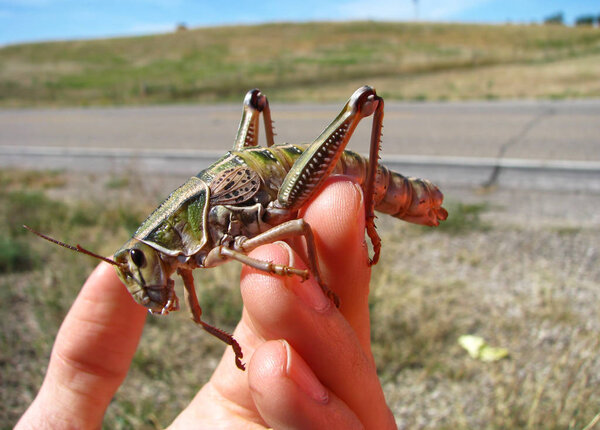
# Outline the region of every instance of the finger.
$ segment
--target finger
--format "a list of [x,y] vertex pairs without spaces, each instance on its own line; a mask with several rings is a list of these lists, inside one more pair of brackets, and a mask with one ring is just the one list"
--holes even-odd
[[[248,386],[248,372],[240,370],[235,363],[235,355],[231,347],[227,347],[220,362],[211,378],[196,395],[189,404],[177,417],[168,429],[209,428],[218,428],[225,422],[232,423],[231,428],[253,428],[252,422],[259,428],[263,428],[264,423],[252,399]],[[240,322],[232,334],[241,347],[244,355],[242,362],[248,363],[251,359],[256,348],[264,342],[263,338],[257,336],[244,310]]]
[[[227,348],[210,382],[221,395],[225,399],[233,404],[239,405],[259,416],[248,388],[247,373],[239,371],[235,365],[233,349]],[[268,296],[273,288],[277,289],[283,277],[270,274],[243,266],[241,283],[243,300],[260,301],[263,295]],[[262,329],[257,329],[245,306],[242,314],[242,318],[233,334],[240,345],[244,355],[243,361],[249,362],[255,350],[267,339],[272,339],[272,337],[265,337]],[[281,242],[263,246],[258,258],[264,261],[271,261],[277,264],[292,265],[296,267],[305,268],[304,264],[297,255],[290,258],[292,251],[287,243]],[[314,306],[325,308],[331,305],[330,300],[324,296],[321,290],[313,292],[313,289],[297,288],[294,292],[288,291],[293,297],[294,293],[303,300],[312,302]],[[246,281],[246,275],[249,268],[251,273],[260,273],[264,275],[260,282]],[[268,303],[272,306],[278,306],[276,302],[277,294]],[[256,250],[249,255],[255,257]]]
[[360,421],[347,405],[323,386],[299,354],[295,352],[287,342],[282,340],[264,343],[254,354],[248,368],[249,385],[256,405],[262,417],[270,427],[281,429],[330,429],[334,428],[345,429],[351,429],[362,428]]
[[[349,320],[357,333],[361,344],[370,357],[370,331],[368,313],[368,284],[370,277],[370,270],[367,264],[368,259],[364,241],[364,209],[362,193],[359,186],[343,177],[335,177],[327,180],[322,192],[310,203],[304,214],[313,230],[317,244],[317,255],[320,261],[320,266],[328,285],[342,297],[342,311]],[[253,409],[253,401],[247,389],[246,375],[236,368],[231,348],[226,348],[223,358],[213,376],[212,381],[217,381],[217,389],[230,401],[249,409]],[[233,335],[243,349],[244,360],[248,362],[255,348],[265,340],[253,329],[251,320],[247,318],[245,310],[242,319]],[[274,247],[275,255],[265,257],[267,262],[281,254],[289,265],[287,251],[282,254],[280,247]],[[250,295],[254,288],[266,288],[268,284],[249,286]],[[302,258],[295,259],[302,265]]]
[[224,397],[215,387],[210,381],[203,386],[192,401],[176,418],[168,428],[169,430],[208,429],[226,428],[237,429],[249,429],[265,430],[265,424],[257,411],[244,408]]
[[[369,343],[369,328],[367,299],[370,270],[367,266],[367,255],[364,243],[364,209],[362,195],[359,187],[346,179],[338,178],[329,179],[323,191],[311,202],[305,216],[309,219],[317,240],[318,256],[323,254],[325,262],[321,267],[329,286],[342,296],[342,310],[348,314],[353,326],[359,335],[360,343],[368,355],[367,359],[372,361]],[[192,420],[208,418],[212,414],[218,415],[228,410],[235,410],[237,415],[242,415],[249,420],[260,422],[260,417],[248,388],[247,373],[239,371],[234,363],[234,356],[230,348],[226,348],[224,356],[209,383],[193,400],[187,409],[180,415],[175,423],[183,423],[188,417]],[[254,326],[245,308],[241,321],[233,335],[241,345],[244,355],[244,361],[248,363],[255,349],[264,341],[263,335]],[[267,294],[273,286],[269,281],[279,277],[262,273],[265,277],[257,284],[242,281],[248,296]],[[273,252],[263,254],[264,260],[290,264],[288,252],[276,244],[262,248]],[[219,407],[205,408],[208,399],[219,398]],[[301,295],[305,290],[301,288],[296,291]],[[296,258],[298,265],[302,264],[301,258]],[[313,297],[319,298],[321,293],[317,292]],[[194,416],[196,411],[202,411],[199,416]],[[363,305],[363,309],[359,309],[359,303]],[[297,265],[295,261],[290,265]]]
[[365,229],[364,200],[360,186],[344,177],[336,176],[328,179],[324,189],[300,214],[312,227],[315,239],[320,268],[327,285],[339,295],[341,300],[340,310],[357,334],[364,350],[370,354],[370,330],[368,301],[370,276],[371,272],[368,263],[368,254],[365,242]]
[[[210,425],[214,416],[223,416],[234,410],[236,416],[243,416],[245,420],[261,423],[263,422],[248,388],[248,372],[242,372],[235,366],[234,355],[231,348],[227,348],[209,383],[195,397],[190,404],[177,418],[171,428],[185,428],[186,423],[199,422]],[[257,271],[244,266],[241,285],[244,301],[262,302],[264,297],[269,298],[263,302],[268,307],[279,307],[278,300],[281,296],[281,283],[285,278]],[[240,345],[244,354],[243,360],[247,363],[252,359],[254,351],[267,339],[277,339],[283,336],[264,336],[265,327],[256,327],[245,306],[241,320],[233,334]],[[290,260],[291,248],[282,242],[261,247],[251,255],[265,261],[272,261],[278,264],[290,265],[305,268],[300,258],[293,254]],[[307,283],[292,283],[290,290],[284,291],[289,294],[288,300],[301,300],[321,309],[332,307],[330,300],[322,294],[320,287],[306,288]],[[257,280],[247,279],[247,271],[263,275]]]
[[[242,272],[242,292],[249,326],[255,333],[255,337],[268,340],[285,339],[300,355],[329,390],[347,404],[365,426],[373,428],[388,428],[393,426],[393,417],[387,407],[371,356],[365,352],[352,327],[339,311],[323,293],[321,289],[312,278],[304,282],[294,277],[284,277],[274,276],[245,267]],[[289,263],[289,255],[283,247],[272,244],[258,248],[251,253],[252,257],[284,264]]]
[[45,379],[38,395],[20,422],[34,428],[43,424],[47,428],[55,428],[67,423],[74,428],[87,428],[100,427],[107,406],[126,375],[141,335],[145,319],[146,310],[134,302],[112,267],[102,262],[87,280],[62,324],[56,339]]

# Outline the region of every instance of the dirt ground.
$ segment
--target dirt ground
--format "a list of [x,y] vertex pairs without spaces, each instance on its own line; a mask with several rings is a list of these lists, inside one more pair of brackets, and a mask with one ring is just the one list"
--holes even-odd
[[[451,216],[461,217],[461,207],[476,207],[481,209],[473,219],[466,216],[447,232],[421,230],[381,215],[378,224],[384,241],[382,262],[373,275],[373,333],[376,358],[379,362],[387,398],[401,428],[498,428],[502,427],[547,428],[549,418],[559,428],[588,423],[595,406],[597,414],[600,399],[594,389],[600,382],[600,360],[598,355],[600,272],[600,229],[600,194],[543,192],[504,189],[446,188],[442,184]],[[509,349],[510,358],[497,363],[482,363],[471,359],[456,344],[457,336],[468,333],[480,335],[490,342]],[[147,181],[143,184],[154,193],[167,193],[181,178],[169,177],[155,183]],[[401,364],[394,366],[394,353]]]

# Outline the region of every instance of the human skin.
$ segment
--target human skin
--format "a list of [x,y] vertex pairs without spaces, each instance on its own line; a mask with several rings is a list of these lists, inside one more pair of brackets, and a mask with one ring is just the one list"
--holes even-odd
[[[368,299],[370,272],[367,250],[364,240],[364,204],[360,187],[345,178],[333,177],[300,214],[313,228],[322,277],[341,299],[341,307],[337,310],[312,277],[304,282],[296,276],[282,277],[243,266],[240,285],[244,306],[241,320],[233,333],[243,350],[248,370],[244,373],[235,367],[233,351],[228,347],[210,380],[173,422],[170,428],[316,428],[367,428],[380,429],[395,428],[394,418],[386,404],[371,353]],[[134,302],[108,263],[101,263],[89,277],[59,330],[45,379],[36,398],[17,424],[17,429],[36,428],[99,428],[110,401],[126,375],[139,341],[146,316],[146,310]],[[301,239],[262,246],[250,253],[251,257],[302,268],[304,249]]]

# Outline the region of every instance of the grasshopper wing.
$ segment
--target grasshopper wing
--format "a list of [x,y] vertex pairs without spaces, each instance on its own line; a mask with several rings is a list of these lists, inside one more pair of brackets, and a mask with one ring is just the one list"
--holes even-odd
[[257,173],[246,167],[234,167],[221,172],[210,182],[210,200],[211,204],[237,204],[242,203],[248,200],[256,194],[260,187],[260,178]]

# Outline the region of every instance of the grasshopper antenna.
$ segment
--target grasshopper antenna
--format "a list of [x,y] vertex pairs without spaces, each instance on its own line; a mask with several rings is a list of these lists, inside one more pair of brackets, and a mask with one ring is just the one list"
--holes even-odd
[[44,239],[48,241],[71,250],[85,254],[101,260],[113,265],[120,267],[122,265],[113,260],[103,256],[99,255],[88,250],[82,247],[78,244],[75,246],[70,245],[52,238],[41,233],[26,225],[23,225],[23,227],[31,232]]

